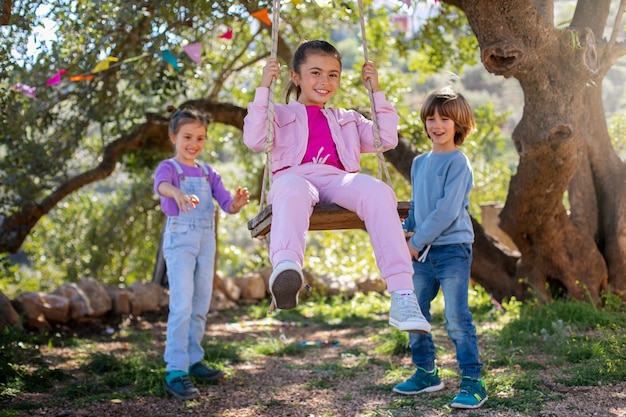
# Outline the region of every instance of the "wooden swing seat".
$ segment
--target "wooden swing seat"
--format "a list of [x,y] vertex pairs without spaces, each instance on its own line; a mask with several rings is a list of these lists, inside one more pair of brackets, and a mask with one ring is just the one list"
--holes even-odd
[[[309,230],[334,230],[361,229],[365,230],[364,222],[353,212],[333,203],[325,203],[321,202],[316,205],[310,218],[310,223]],[[247,224],[253,238],[264,237],[270,232],[272,219],[272,206],[268,205],[255,217],[251,220]],[[407,218],[410,207],[410,202],[400,201],[397,207],[399,218],[402,219]]]

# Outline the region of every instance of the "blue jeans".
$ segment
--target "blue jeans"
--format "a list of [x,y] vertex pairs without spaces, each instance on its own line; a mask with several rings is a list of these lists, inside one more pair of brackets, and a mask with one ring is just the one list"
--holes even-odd
[[[445,309],[446,327],[449,336],[454,343],[456,350],[456,358],[463,377],[481,378],[482,365],[479,360],[479,356],[476,332],[473,322],[473,318],[468,305],[468,296],[470,273],[472,258],[472,247],[468,244],[451,244],[431,247],[425,262],[413,262],[414,276],[413,274],[414,289],[421,309],[426,319],[431,322],[430,306],[432,301],[437,295],[440,287],[443,293]],[[411,333],[410,338],[410,344],[412,355],[412,360],[415,365],[430,371],[434,369],[436,356],[435,347],[431,334],[423,334]]]

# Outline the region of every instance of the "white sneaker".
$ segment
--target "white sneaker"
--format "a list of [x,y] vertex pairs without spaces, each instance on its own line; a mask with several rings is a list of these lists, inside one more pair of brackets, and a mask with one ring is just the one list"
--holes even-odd
[[423,315],[417,301],[416,295],[414,293],[402,295],[398,293],[391,293],[391,305],[389,319],[389,324],[403,331],[418,333],[430,333],[432,328]]
[[293,262],[289,261],[282,261],[274,269],[269,280],[269,285],[273,306],[279,309],[291,309],[296,307],[298,303],[298,294],[303,285],[304,280],[300,266]]

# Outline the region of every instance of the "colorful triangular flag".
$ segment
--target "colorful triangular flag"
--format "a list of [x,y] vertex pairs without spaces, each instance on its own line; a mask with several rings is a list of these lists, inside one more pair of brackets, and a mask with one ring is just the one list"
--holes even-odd
[[109,66],[111,62],[117,62],[119,58],[111,57],[107,57],[106,59],[101,61],[97,64],[93,70],[93,73],[95,73],[109,69]]
[[272,26],[272,24],[269,18],[268,14],[268,10],[269,9],[265,8],[263,9],[253,13],[251,13],[251,15],[267,25],[268,26]]
[[202,63],[202,44],[200,43],[192,43],[194,44],[189,44],[183,47],[184,50],[191,59],[199,65]]
[[36,99],[35,91],[36,93],[36,87],[33,87],[19,83],[17,83],[11,87],[11,90],[19,92],[23,94],[32,99]]
[[77,82],[78,81],[87,81],[92,80],[96,77],[95,76],[94,74],[87,74],[85,75],[77,75],[69,77],[69,81]]
[[165,51],[161,53],[162,58],[172,66],[175,70],[179,71],[180,69],[178,65],[176,57],[173,54],[170,50],[165,50]]
[[59,84],[61,80],[61,76],[65,74],[66,72],[66,70],[62,69],[60,70],[46,82],[46,86],[50,86],[52,85]]
[[228,40],[232,39],[233,35],[233,30],[231,29],[230,28],[227,32],[219,36],[220,39],[228,39]]

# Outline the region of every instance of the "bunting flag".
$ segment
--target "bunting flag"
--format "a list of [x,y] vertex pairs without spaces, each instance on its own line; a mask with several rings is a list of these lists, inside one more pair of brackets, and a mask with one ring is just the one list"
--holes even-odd
[[11,90],[19,92],[23,94],[32,99],[36,99],[35,91],[36,93],[36,87],[32,87],[24,84],[18,83],[17,83],[11,87]]
[[[83,74],[77,74],[67,77],[70,82],[89,81],[95,79],[98,73],[110,69],[113,63],[121,64],[128,63],[151,56],[151,53],[146,53],[141,55],[121,61],[115,57],[109,57],[97,63],[91,73]],[[183,47],[184,52],[195,62],[200,66],[202,62],[202,43],[198,42],[189,44]],[[23,94],[31,98],[36,98],[36,87],[32,87],[21,83],[18,83],[11,87],[12,90]],[[177,71],[181,71],[176,56],[168,49],[161,52],[160,56]],[[250,14],[264,24],[271,27],[272,23],[269,17],[269,12],[267,7]],[[52,86],[61,83],[63,76],[67,74],[66,69],[60,69],[51,77],[46,82],[45,86]],[[219,36],[220,39],[230,40],[234,37],[233,29],[225,28],[226,32]],[[300,0],[291,0],[293,4],[299,5],[303,2]]]
[[233,37],[233,30],[231,29],[230,28],[227,32],[219,36],[220,39],[224,39],[231,40]]
[[96,75],[92,74],[86,74],[84,75],[78,75],[72,76],[68,78],[69,80],[74,82],[81,81],[89,81],[94,79]]
[[170,50],[168,49],[161,53],[162,58],[172,66],[175,70],[179,71],[180,69],[177,62],[176,58]]
[[252,16],[259,20],[268,26],[272,27],[272,24],[269,18],[268,14],[268,10],[269,9],[265,8],[263,9],[258,11],[251,14],[251,16]]
[[194,44],[189,44],[183,47],[184,50],[191,59],[199,65],[202,63],[202,44],[200,43],[192,43]]
[[394,16],[392,20],[393,24],[398,27],[401,31],[405,33],[409,32],[409,21],[408,16]]
[[53,76],[46,82],[46,86],[49,86],[59,84],[61,80],[61,76],[65,74],[67,70],[61,69]]
[[110,63],[113,62],[117,62],[119,58],[111,57],[107,57],[106,59],[101,61],[97,64],[93,70],[93,73],[95,73],[109,69]]

